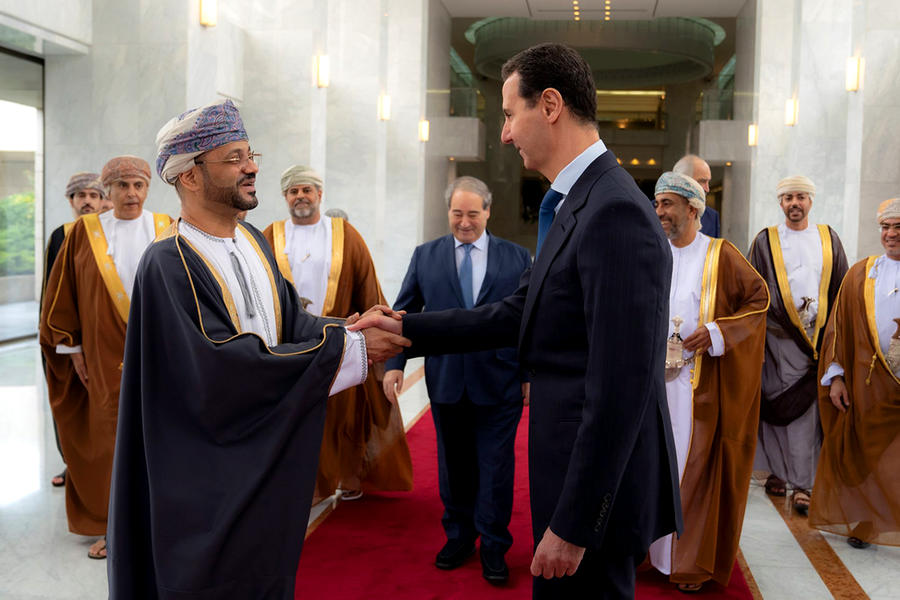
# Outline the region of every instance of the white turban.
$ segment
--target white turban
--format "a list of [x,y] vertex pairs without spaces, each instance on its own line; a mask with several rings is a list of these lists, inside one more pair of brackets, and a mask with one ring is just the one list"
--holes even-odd
[[700,227],[700,218],[704,214],[706,206],[705,199],[705,192],[698,182],[686,175],[670,171],[662,174],[658,180],[655,187],[655,195],[663,193],[673,193],[685,198],[689,205],[693,207],[697,210],[696,222],[698,231]]
[[800,175],[783,178],[777,185],[776,190],[776,197],[780,198],[781,195],[790,192],[806,192],[811,198],[815,196],[816,190],[815,184],[808,178]]
[[285,194],[290,187],[301,185],[314,185],[321,191],[323,184],[321,176],[315,170],[310,167],[302,165],[295,165],[290,167],[282,173],[280,181],[282,193]]
[[195,165],[194,160],[198,155],[232,142],[248,140],[239,112],[230,99],[223,102],[215,102],[186,112],[170,120],[159,130],[156,140],[158,151],[156,166],[158,175],[169,184],[174,183],[178,175],[189,170]]
[[886,219],[900,219],[900,198],[887,199],[879,205],[877,212],[877,220],[879,224],[883,223]]

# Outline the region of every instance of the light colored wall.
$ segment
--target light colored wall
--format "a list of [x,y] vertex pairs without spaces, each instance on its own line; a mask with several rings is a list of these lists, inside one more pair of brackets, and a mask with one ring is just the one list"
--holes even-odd
[[[7,17],[15,22],[36,28],[33,33],[53,39],[58,36],[72,40],[81,44],[90,44],[92,40],[92,0],[0,0],[0,17]],[[14,22],[8,22],[7,25],[13,26]]]

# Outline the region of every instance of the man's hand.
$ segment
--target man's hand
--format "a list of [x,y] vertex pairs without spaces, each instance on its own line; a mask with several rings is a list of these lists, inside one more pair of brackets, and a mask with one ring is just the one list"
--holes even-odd
[[531,567],[531,574],[536,577],[541,576],[547,579],[572,575],[576,572],[584,556],[585,548],[569,543],[558,536],[548,527],[545,532],[535,551]]
[[73,366],[79,378],[84,386],[87,388],[88,374],[84,358],[83,352],[69,354],[69,355],[73,364]]
[[844,412],[849,408],[850,404],[849,394],[843,376],[835,376],[832,380],[829,393],[830,399],[832,403],[839,411]]
[[521,390],[523,401],[523,406],[528,406],[530,399],[530,382],[522,382],[521,385]]
[[393,369],[385,372],[383,383],[383,388],[386,396],[392,404],[397,404],[399,394],[403,386],[404,378],[404,371],[400,369]]
[[712,344],[710,334],[708,329],[705,325],[701,325],[689,336],[683,341],[683,346],[686,351],[693,352],[697,355],[700,355],[708,350]]
[[359,330],[365,337],[367,356],[369,363],[381,362],[398,354],[406,347],[411,346],[411,342],[402,336],[402,321],[393,318],[382,314],[377,315],[373,314],[361,318],[359,322],[347,327],[351,330]]

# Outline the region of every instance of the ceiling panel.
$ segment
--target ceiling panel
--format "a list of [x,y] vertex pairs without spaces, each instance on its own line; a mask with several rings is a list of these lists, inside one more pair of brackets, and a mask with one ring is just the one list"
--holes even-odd
[[[638,20],[659,17],[685,16],[690,17],[735,17],[744,4],[746,0],[610,0],[611,18],[621,20]],[[452,17],[530,17],[536,19],[570,19],[572,15],[572,0],[441,0]],[[582,20],[602,20],[605,4],[605,0],[579,0]]]

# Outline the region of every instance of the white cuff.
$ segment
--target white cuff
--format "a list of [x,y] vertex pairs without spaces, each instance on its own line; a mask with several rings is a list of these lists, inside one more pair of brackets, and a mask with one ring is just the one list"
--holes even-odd
[[80,353],[83,351],[81,345],[74,346],[74,347],[61,344],[56,345],[56,354],[71,354]]
[[340,367],[329,391],[329,396],[363,383],[367,377],[368,367],[365,339],[361,331],[345,331],[346,339]]
[[844,369],[837,362],[832,362],[828,367],[820,382],[822,386],[829,387],[831,384],[834,378],[844,375]]
[[725,346],[723,334],[715,322],[710,322],[705,324],[705,326],[708,330],[710,335],[711,345],[707,352],[711,356],[715,357],[722,356],[725,351]]

